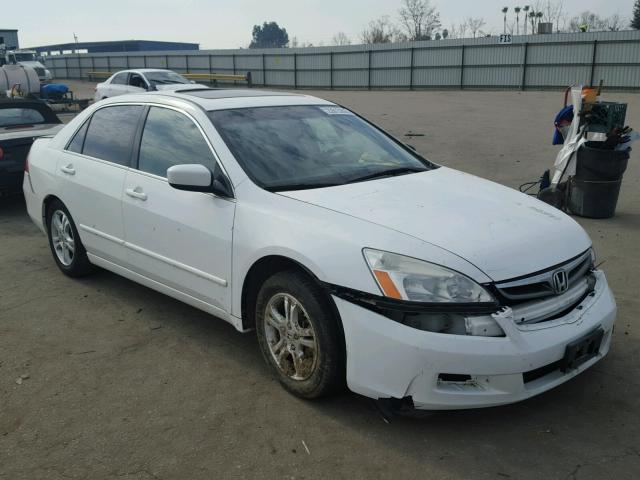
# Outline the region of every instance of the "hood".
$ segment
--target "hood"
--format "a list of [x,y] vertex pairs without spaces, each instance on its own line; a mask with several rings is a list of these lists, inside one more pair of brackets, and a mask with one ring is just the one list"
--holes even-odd
[[[285,192],[282,195],[349,215],[407,234],[444,249],[467,260],[495,281],[499,281],[530,274],[555,265],[574,257],[590,247],[591,242],[587,234],[572,218],[551,206],[510,188],[452,169],[441,167],[431,171],[327,188]],[[366,246],[376,248],[375,239],[371,239]],[[410,255],[412,252],[397,252]]]
[[180,89],[197,88],[211,88],[201,84],[191,84],[177,83],[175,84],[166,84],[156,85],[157,91],[172,91]]
[[50,135],[54,135],[64,127],[64,124],[38,124],[31,127],[11,128],[8,129],[4,128],[0,128],[0,142],[4,140],[9,140],[23,138],[35,138]]

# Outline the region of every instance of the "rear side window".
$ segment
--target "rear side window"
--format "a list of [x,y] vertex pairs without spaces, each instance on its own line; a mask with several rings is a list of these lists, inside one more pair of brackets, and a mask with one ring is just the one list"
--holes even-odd
[[165,177],[168,167],[179,164],[201,164],[213,170],[215,166],[215,160],[209,147],[202,134],[194,122],[184,115],[173,110],[155,107],[151,107],[145,125],[140,146],[138,168],[142,171]]
[[76,153],[82,153],[82,149],[86,133],[88,127],[89,121],[85,121],[81,128],[77,131],[70,143],[68,145],[67,150]]
[[92,117],[87,130],[82,153],[86,155],[125,166],[129,165],[132,147],[140,115],[143,108],[142,106],[116,106],[103,108],[95,112]]
[[110,83],[113,84],[120,84],[124,85],[128,83],[127,82],[128,73],[120,73],[116,75],[115,75]]
[[34,109],[26,108],[0,108],[0,127],[4,127],[37,124],[44,123],[45,119],[41,113]]

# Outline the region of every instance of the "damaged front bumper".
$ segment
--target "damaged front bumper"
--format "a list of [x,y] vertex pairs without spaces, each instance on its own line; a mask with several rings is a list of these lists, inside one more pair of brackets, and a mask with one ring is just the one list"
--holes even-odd
[[[345,334],[347,355],[347,384],[352,391],[377,399],[389,398],[402,399],[410,398],[414,407],[420,409],[455,409],[487,407],[515,402],[531,397],[557,386],[585,370],[605,356],[609,350],[616,313],[616,304],[603,272],[594,271],[595,283],[592,292],[569,312],[552,320],[531,324],[522,322],[509,307],[491,315],[505,332],[505,337],[487,337],[441,334],[417,330],[398,323],[368,309],[334,296],[342,321]],[[602,337],[597,354],[575,368],[567,369],[563,362],[568,345],[590,333],[602,329]]]

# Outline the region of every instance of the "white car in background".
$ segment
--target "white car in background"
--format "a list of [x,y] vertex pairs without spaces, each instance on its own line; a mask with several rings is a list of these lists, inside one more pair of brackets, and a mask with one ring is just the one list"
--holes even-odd
[[133,70],[126,70],[117,72],[104,82],[97,84],[95,91],[94,100],[97,101],[119,95],[152,91],[169,91],[184,88],[188,85],[192,87],[201,88],[209,88],[203,85],[195,84],[176,72],[164,69],[137,69]]
[[123,96],[99,102],[79,114],[52,139],[36,140],[29,155],[23,188],[30,217],[47,234],[55,264],[68,276],[86,275],[96,265],[157,290],[228,321],[240,331],[255,330],[265,359],[286,389],[304,398],[319,397],[346,383],[352,391],[396,405],[427,409],[455,409],[498,405],[525,399],[561,384],[601,360],[609,350],[617,308],[603,272],[596,268],[588,234],[565,213],[515,190],[428,161],[396,139],[349,110],[315,97],[262,91],[186,89],[182,91]]

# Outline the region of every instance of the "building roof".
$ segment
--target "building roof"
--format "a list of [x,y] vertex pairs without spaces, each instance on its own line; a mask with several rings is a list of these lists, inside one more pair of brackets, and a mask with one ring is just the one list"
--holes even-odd
[[15,29],[6,29],[0,28],[0,31],[5,32],[16,32],[19,30]]

